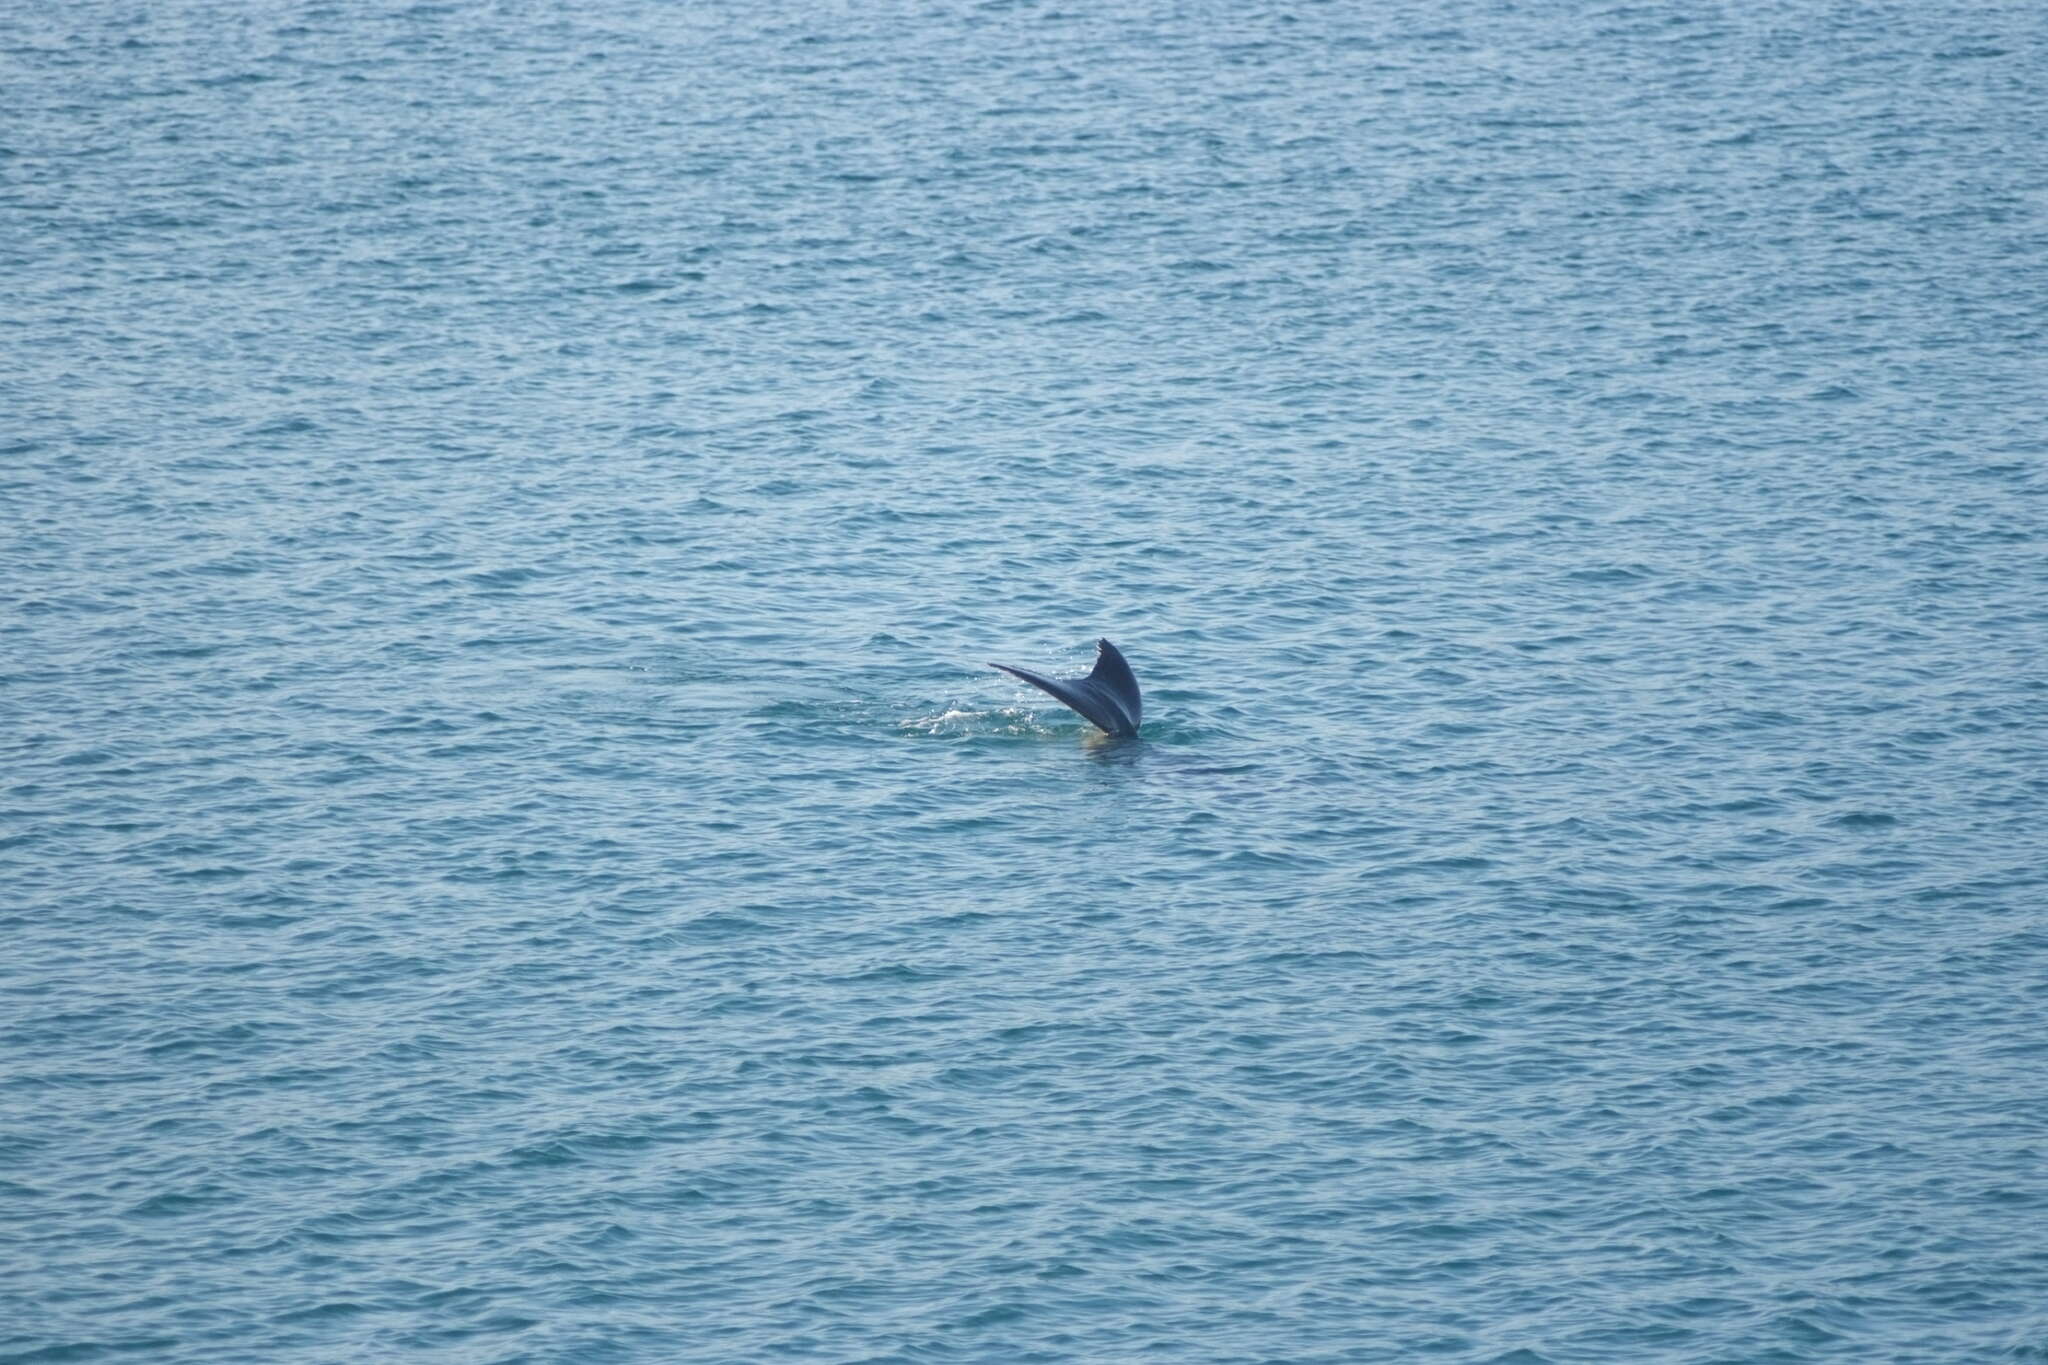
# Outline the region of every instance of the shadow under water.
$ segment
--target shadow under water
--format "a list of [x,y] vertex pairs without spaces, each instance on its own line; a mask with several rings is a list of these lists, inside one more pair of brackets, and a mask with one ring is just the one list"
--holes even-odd
[[1152,748],[1141,736],[1115,735],[1100,731],[1090,731],[1082,740],[1083,751],[1091,758],[1099,762],[1129,765],[1136,762]]

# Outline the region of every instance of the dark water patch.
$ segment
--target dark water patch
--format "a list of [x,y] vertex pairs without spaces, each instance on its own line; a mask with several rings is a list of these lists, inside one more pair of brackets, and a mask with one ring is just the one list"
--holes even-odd
[[1892,829],[1900,823],[1898,816],[1882,812],[1866,811],[1847,811],[1829,817],[1827,823],[1838,828],[1859,831],[1872,831]]

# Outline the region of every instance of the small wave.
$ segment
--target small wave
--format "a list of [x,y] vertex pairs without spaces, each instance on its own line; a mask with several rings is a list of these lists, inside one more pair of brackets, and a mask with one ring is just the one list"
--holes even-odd
[[908,718],[900,722],[899,729],[904,732],[930,736],[967,738],[994,735],[1044,735],[1057,733],[1037,719],[1034,713],[1016,707],[991,710],[967,710],[955,708],[936,715]]

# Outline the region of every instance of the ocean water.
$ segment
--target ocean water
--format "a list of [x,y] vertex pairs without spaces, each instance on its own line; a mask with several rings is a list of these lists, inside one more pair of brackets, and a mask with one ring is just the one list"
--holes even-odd
[[[2048,10],[2029,3],[1353,4],[130,3],[6,3],[0,27],[0,1358],[10,1362],[1904,1362],[2048,1360],[2048,517]],[[1124,647],[1147,691],[1143,737],[1117,744],[984,662],[1080,672],[1100,634]]]

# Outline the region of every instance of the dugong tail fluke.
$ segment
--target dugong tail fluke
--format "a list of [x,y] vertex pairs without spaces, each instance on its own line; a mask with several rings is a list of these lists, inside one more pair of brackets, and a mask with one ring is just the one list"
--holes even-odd
[[1142,701],[1136,678],[1122,653],[1106,639],[1098,639],[1098,655],[1093,671],[1084,678],[1052,679],[1024,669],[995,663],[989,665],[1010,674],[1055,697],[1108,734],[1131,737],[1137,733],[1142,717]]

